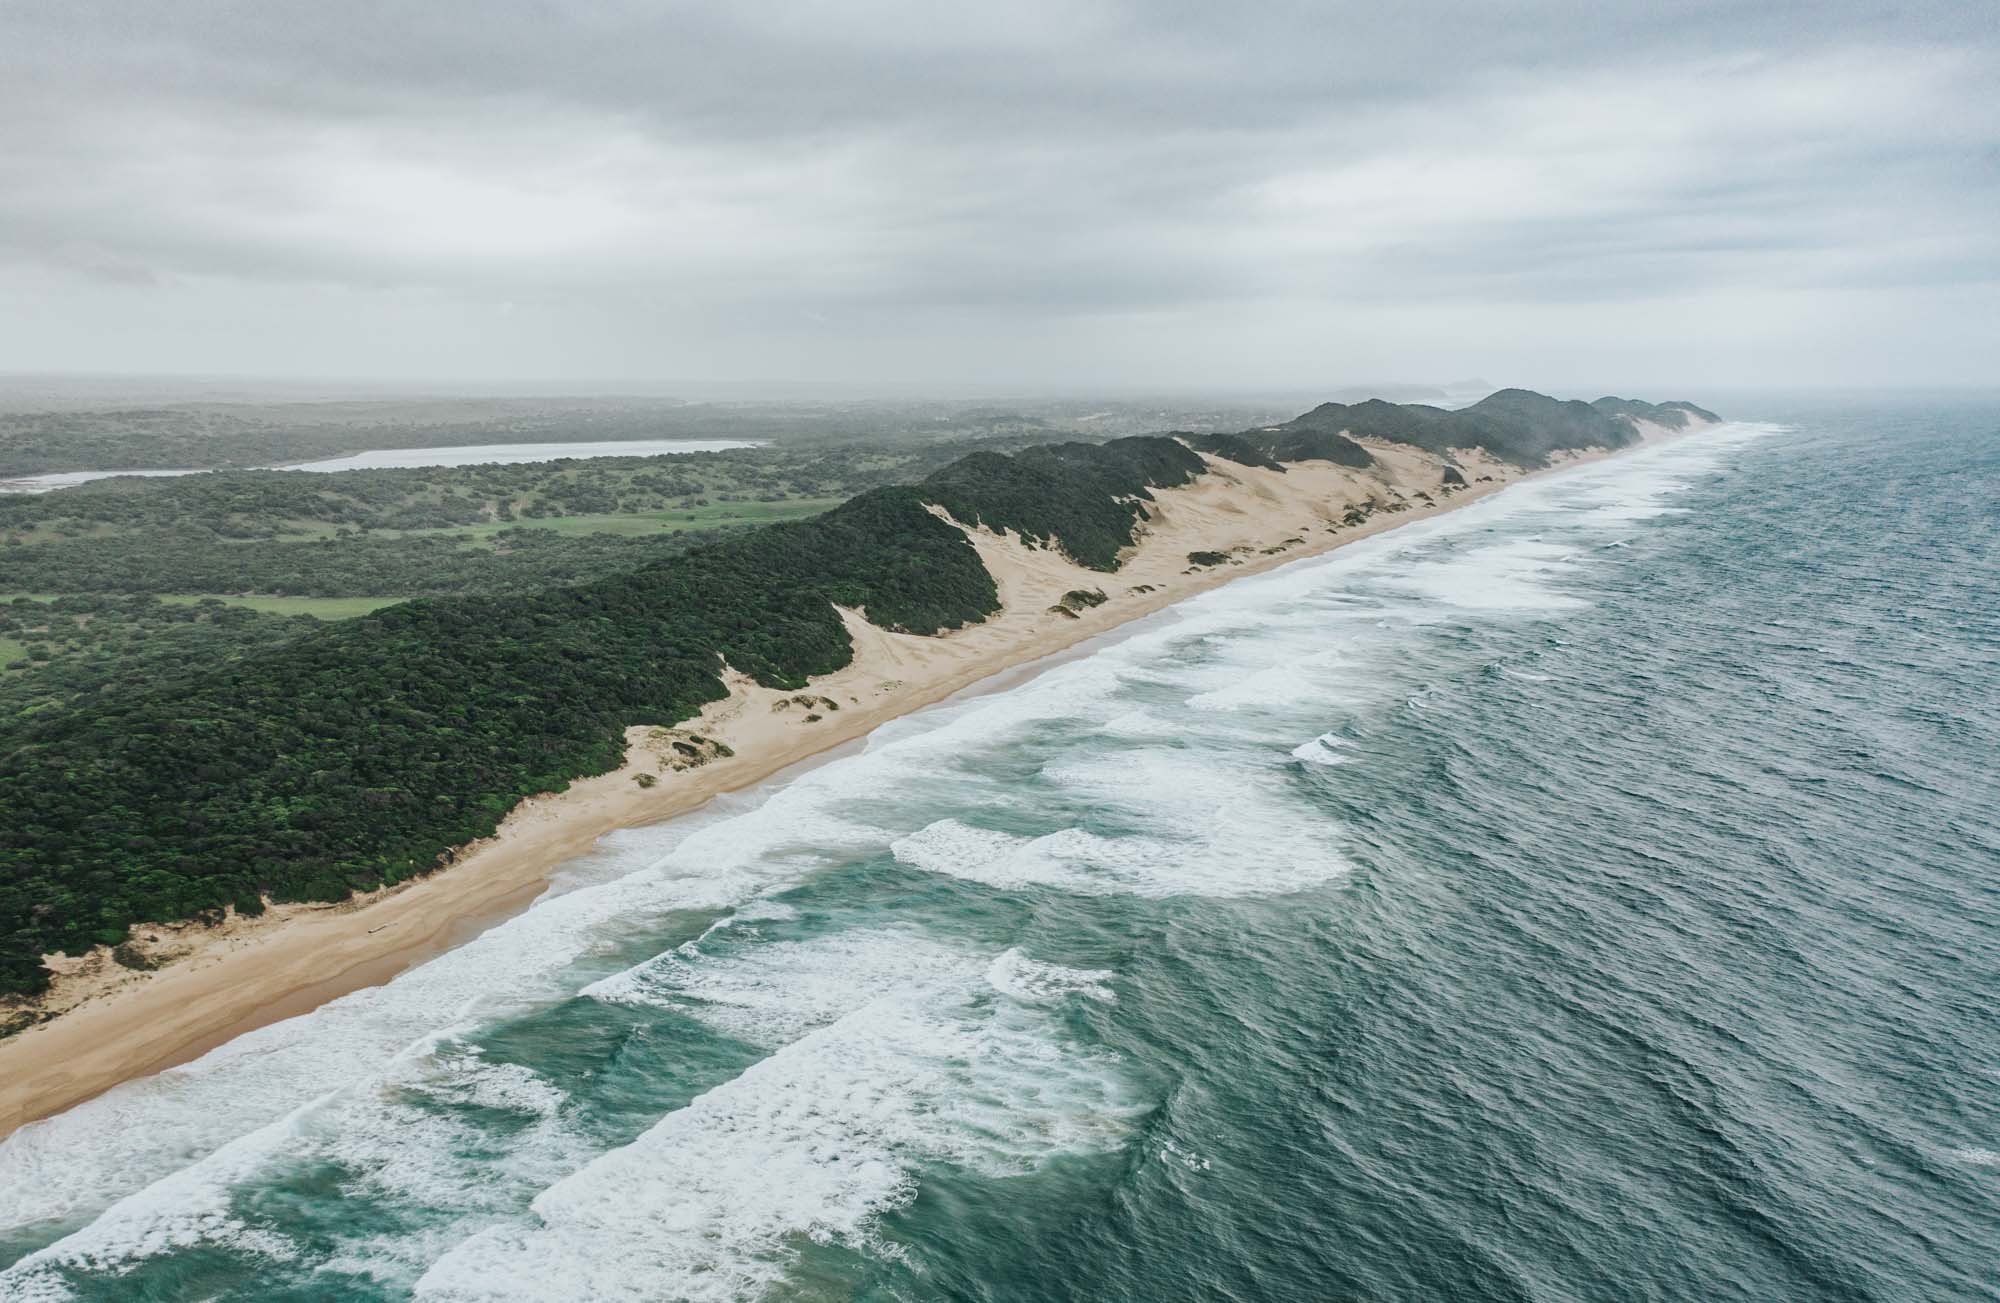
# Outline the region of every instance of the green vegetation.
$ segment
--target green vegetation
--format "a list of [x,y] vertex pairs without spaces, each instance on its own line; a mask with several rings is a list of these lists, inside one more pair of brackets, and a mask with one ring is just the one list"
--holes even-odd
[[174,605],[195,605],[212,601],[273,615],[288,616],[302,615],[325,621],[351,619],[392,604],[399,599],[374,597],[326,598],[278,596],[240,596],[225,594],[198,594],[194,595],[162,595],[159,601]]
[[282,464],[324,459],[363,450],[473,445],[509,442],[724,437],[694,433],[665,403],[612,410],[596,405],[459,404],[485,410],[471,416],[465,410],[433,412],[433,419],[404,420],[417,405],[314,403],[252,407],[224,404],[0,414],[0,475],[21,476],[53,471],[107,469],[175,469]]
[[143,689],[312,632],[325,620],[363,614],[357,607],[382,605],[378,598],[299,604],[320,607],[320,612],[282,609],[289,599],[267,599],[266,604],[208,599],[170,601],[146,597],[64,596],[47,599],[18,595],[0,600],[0,713],[18,725],[34,712],[54,707],[79,707],[107,692]]
[[1183,438],[1198,450],[1242,465],[1284,471],[1283,463],[1266,450],[1262,443],[1251,435],[1219,433],[1215,434],[1182,434]]
[[[765,448],[663,457],[334,473],[226,472],[166,479],[110,479],[42,495],[0,495],[0,604],[27,593],[53,604],[32,619],[0,609],[0,707],[28,713],[174,678],[310,632],[313,622],[279,617],[352,618],[405,598],[448,594],[523,593],[632,571],[748,526],[814,515],[863,489],[926,473],[954,455],[948,448]],[[212,599],[243,610],[236,614],[177,614],[161,604],[201,604]]]
[[34,990],[44,981],[40,953],[120,941],[129,923],[275,898],[324,899],[430,870],[445,849],[488,834],[520,798],[617,766],[626,724],[675,724],[725,693],[718,672],[724,661],[767,683],[794,688],[847,662],[852,648],[831,602],[864,607],[879,624],[927,632],[981,618],[998,605],[993,583],[961,535],[929,513],[911,489],[880,489],[812,521],[770,526],[622,576],[519,598],[421,599],[317,630],[185,676],[14,722],[0,773],[0,990]]
[[[569,537],[606,534],[658,538],[664,533],[726,529],[806,518],[840,505],[847,497],[839,494],[768,501],[725,501],[665,510],[557,516],[536,519],[527,527]],[[489,522],[461,528],[437,531],[410,531],[390,536],[417,537],[432,533],[481,542],[524,527],[518,523]]]
[[[395,598],[326,598],[271,596],[241,596],[229,594],[193,594],[189,595],[161,595],[156,599],[163,604],[184,606],[215,602],[276,615],[308,615],[321,620],[335,620],[352,618],[394,603]],[[0,593],[0,606],[24,597],[32,601],[54,604],[68,595],[39,593]]]
[[253,402],[179,401],[151,406],[104,406],[0,412],[0,478],[59,471],[273,466],[320,460],[360,451],[478,445],[599,441],[756,439],[795,449],[864,444],[910,448],[943,441],[1002,440],[1018,446],[1086,433],[1097,439],[1180,426],[1205,429],[1232,428],[1283,416],[1261,403],[1162,407],[1158,403],[1018,401],[1006,405],[939,401],[706,402],[618,397],[597,399],[534,398],[512,399],[427,398]]
[[1081,611],[1099,606],[1109,599],[1102,590],[1077,589],[1066,592],[1057,602],[1048,608],[1049,613],[1061,615],[1073,619],[1080,618]]
[[915,478],[952,459],[961,449],[925,446],[893,450],[863,446],[805,452],[774,449],[512,465],[306,474],[264,471],[221,472],[166,479],[108,479],[49,494],[0,496],[0,586],[29,591],[393,597],[530,590],[629,570],[680,551],[693,536],[813,515],[869,488]]
[[[79,411],[0,413],[0,476],[22,476],[56,471],[110,469],[195,469],[284,465],[328,459],[362,451],[507,444],[674,440],[761,439],[778,432],[792,442],[915,436],[941,423],[916,413],[883,409],[679,403],[670,400],[442,402],[287,403],[262,405],[203,404]],[[1017,432],[1048,437],[1043,423],[1013,414],[964,414],[947,427],[956,435]]]
[[567,536],[550,529],[516,528],[479,537],[450,534],[381,538],[368,536],[248,545],[223,542],[208,535],[187,532],[102,538],[0,551],[0,583],[11,589],[80,593],[222,594],[332,598],[371,597],[390,598],[453,594],[520,592],[622,572],[672,555],[706,535],[632,537],[612,532]]
[[[836,604],[862,610],[879,627],[930,634],[984,619],[998,608],[994,580],[969,542],[935,513],[1016,532],[1079,563],[1114,570],[1154,490],[1192,482],[1202,460],[1174,438],[1132,437],[937,460],[938,450],[846,450],[817,474],[771,453],[788,477],[774,506],[880,477],[833,511],[791,521],[678,538],[504,528],[500,504],[552,503],[554,519],[670,512],[654,466],[501,468],[516,486],[511,499],[448,474],[344,483],[343,476],[302,487],[256,474],[65,492],[0,515],[19,541],[0,548],[0,587],[22,595],[0,607],[0,993],[33,993],[47,984],[39,956],[119,943],[132,923],[199,915],[229,904],[256,913],[263,901],[331,899],[433,870],[452,848],[489,834],[519,800],[621,762],[623,731],[633,723],[672,727],[724,695],[724,665],[795,693],[853,656]],[[360,582],[369,565],[436,563],[426,583],[468,586],[339,620],[321,620],[271,596],[352,600],[396,595]],[[1247,431],[1233,448],[1349,457],[1336,428]],[[577,543],[626,562],[581,581],[538,587],[538,556]],[[1556,432],[1511,433],[1522,447],[1630,427],[1589,407]],[[128,595],[43,583],[36,555],[68,557],[70,579]],[[1102,591],[1075,589],[1058,606],[1072,614]],[[164,538],[202,541],[151,559]],[[283,586],[264,587],[275,565],[297,570]],[[454,568],[454,558],[483,556],[489,569]],[[1224,553],[1191,553],[1191,564],[1223,564]],[[250,599],[233,604],[193,594],[225,591]],[[235,583],[208,567],[231,555]]]
[[[739,519],[753,505],[844,495],[904,477],[927,459],[925,449],[849,448],[806,452],[763,448],[643,457],[564,459],[536,463],[305,473],[265,470],[220,471],[167,478],[116,477],[92,481],[59,492],[0,496],[0,535],[32,541],[120,531],[202,528],[229,540],[331,535],[343,526],[366,531],[434,530],[580,516],[626,516],[653,513],[680,524]],[[955,455],[947,450],[929,458],[934,467]]]
[[1589,448],[1621,448],[1638,441],[1633,419],[1644,419],[1680,429],[1690,415],[1713,421],[1715,415],[1685,402],[1655,405],[1608,397],[1593,403],[1558,400],[1526,390],[1504,389],[1467,408],[1454,411],[1416,404],[1395,404],[1374,400],[1353,404],[1327,403],[1283,425],[1242,436],[1285,461],[1306,457],[1287,441],[1333,433],[1403,442],[1440,454],[1458,448],[1478,448],[1518,465],[1541,466],[1553,452]]
[[1721,420],[1715,413],[1687,402],[1678,401],[1652,405],[1643,401],[1606,396],[1596,400],[1590,405],[1609,416],[1646,420],[1669,429],[1679,430],[1685,428],[1691,418],[1713,423]]
[[[488,834],[521,798],[618,765],[628,724],[675,725],[725,693],[719,672],[725,662],[766,684],[796,689],[851,659],[851,643],[833,604],[861,608],[880,626],[927,634],[982,619],[998,608],[997,588],[966,539],[926,506],[943,496],[968,518],[1001,521],[1104,559],[1130,543],[1137,501],[1162,482],[1186,483],[1200,462],[1174,441],[1153,439],[1062,447],[1016,460],[983,453],[939,472],[919,487],[876,488],[817,518],[755,529],[629,573],[525,596],[421,599],[326,627],[187,673],[15,720],[0,769],[0,990],[35,991],[45,980],[40,953],[121,941],[129,923],[278,899],[325,899],[430,871],[447,849]],[[150,619],[194,616],[193,623],[270,617],[216,603],[186,608],[132,601]]]
[[1195,435],[1188,438],[1194,447],[1242,464],[1282,469],[1285,462],[1319,460],[1356,468],[1365,468],[1373,464],[1373,457],[1366,449],[1333,428],[1290,425],[1230,435]]
[[1032,545],[1059,546],[1070,558],[1091,569],[1115,570],[1119,551],[1131,544],[1142,501],[1151,500],[1150,488],[1179,486],[1191,482],[1205,468],[1199,457],[1174,439],[1156,436],[1119,439],[1102,445],[1073,443],[1033,447],[1011,458],[989,453],[974,454],[924,479],[925,498],[947,509],[958,522],[1015,532]]

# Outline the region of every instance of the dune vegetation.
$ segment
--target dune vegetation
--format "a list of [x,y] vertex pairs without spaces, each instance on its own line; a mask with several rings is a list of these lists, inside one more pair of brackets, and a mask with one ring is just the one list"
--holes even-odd
[[[999,609],[996,583],[956,523],[1011,531],[1095,570],[1114,570],[1154,492],[1191,483],[1207,465],[1179,438],[1140,436],[966,455],[910,484],[881,485],[811,518],[750,528],[617,573],[529,592],[425,597],[335,623],[301,620],[281,638],[252,642],[226,658],[100,682],[55,708],[21,712],[0,730],[0,993],[33,994],[48,983],[42,955],[122,942],[132,924],[279,901],[332,899],[436,870],[454,847],[490,834],[519,800],[619,766],[628,725],[679,725],[725,694],[724,666],[772,687],[798,688],[849,663],[853,645],[835,605],[861,610],[874,625],[928,636],[980,621]],[[1354,463],[1370,454],[1331,425],[1356,413],[1367,434],[1535,461],[1558,449],[1624,444],[1636,438],[1632,409],[1611,411],[1508,391],[1466,412],[1404,407],[1401,426],[1368,403],[1336,417],[1323,407],[1291,423],[1213,444],[1219,456]],[[176,609],[188,629],[255,615],[211,606]],[[173,647],[175,617],[133,631]]]

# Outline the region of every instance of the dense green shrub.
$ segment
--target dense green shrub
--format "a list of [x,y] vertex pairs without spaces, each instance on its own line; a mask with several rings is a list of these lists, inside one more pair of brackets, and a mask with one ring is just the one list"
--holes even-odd
[[1690,415],[1713,421],[1715,415],[1685,402],[1653,405],[1610,397],[1593,403],[1560,400],[1522,389],[1503,389],[1469,407],[1457,410],[1372,400],[1356,404],[1327,403],[1270,431],[1246,432],[1246,438],[1272,437],[1269,449],[1284,461],[1310,456],[1284,441],[1291,437],[1331,432],[1396,441],[1439,453],[1456,448],[1480,448],[1506,461],[1526,466],[1542,466],[1552,452],[1590,448],[1621,448],[1638,440],[1632,418],[1649,419],[1678,429]]
[[1199,451],[1243,465],[1283,471],[1283,463],[1273,456],[1254,436],[1253,432],[1238,434],[1217,433],[1211,434],[1179,434],[1179,438]]
[[1029,543],[1057,547],[1079,564],[1106,572],[1116,568],[1118,552],[1131,544],[1143,501],[1151,500],[1151,488],[1185,486],[1205,468],[1199,456],[1172,438],[1140,435],[1100,445],[1077,443],[1036,446],[1010,458],[990,453],[973,454],[934,473],[921,482],[923,497],[947,509],[959,521],[1001,531],[1015,530]]
[[446,848],[487,835],[521,798],[618,765],[627,724],[676,724],[723,695],[723,660],[768,684],[796,687],[851,660],[851,642],[831,602],[864,608],[877,623],[926,633],[980,619],[997,608],[997,590],[969,544],[908,489],[882,489],[809,521],[767,527],[613,578],[516,597],[426,598],[318,630],[161,685],[11,722],[0,755],[0,990],[35,991],[46,981],[39,954],[118,940],[131,922],[182,917],[267,893],[279,899],[328,899],[430,870]]
[[[1113,570],[1153,489],[1186,484],[1203,471],[1202,458],[1171,437],[1142,437],[966,456],[911,486],[877,487],[818,517],[746,531],[619,574],[524,594],[428,597],[273,642],[245,641],[239,654],[202,656],[239,616],[208,608],[170,616],[138,603],[6,613],[24,646],[82,638],[82,617],[116,619],[122,640],[170,642],[158,677],[77,679],[61,707],[20,712],[0,723],[0,992],[35,992],[47,984],[41,954],[123,942],[129,925],[278,900],[324,900],[431,871],[451,848],[489,834],[520,799],[618,766],[627,725],[677,725],[724,695],[724,662],[768,685],[795,688],[852,660],[851,640],[834,604],[860,609],[879,626],[929,634],[983,619],[998,608],[997,588],[971,544],[930,508],[1061,549],[1084,566]],[[1498,394],[1472,416],[1413,407],[1379,426],[1447,447],[1492,438],[1522,458],[1631,430],[1627,412]],[[1231,450],[1347,459],[1367,453],[1338,434],[1374,404],[1334,412],[1325,407],[1275,431],[1247,431]],[[1190,564],[1222,564],[1228,555],[1195,552]],[[1096,590],[1076,590],[1064,601],[1087,605]]]

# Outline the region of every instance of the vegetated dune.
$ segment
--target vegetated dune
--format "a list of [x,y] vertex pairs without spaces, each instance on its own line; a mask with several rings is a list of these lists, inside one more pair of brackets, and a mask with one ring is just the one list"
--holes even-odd
[[[438,943],[447,923],[488,911],[608,828],[669,816],[1011,666],[1045,655],[1229,578],[1315,552],[1498,487],[1529,469],[1712,419],[1690,405],[1574,404],[1508,390],[1462,412],[1362,403],[1339,429],[1328,405],[1283,426],[1220,436],[1145,436],[966,457],[914,485],[877,489],[813,519],[764,527],[623,576],[524,596],[409,602],[160,686],[17,727],[0,748],[0,976],[21,1029],[118,987],[184,984],[184,1047],[308,985]],[[224,999],[211,976],[219,955],[256,951],[275,970]],[[176,1030],[156,1024],[149,1049],[171,1055]]]

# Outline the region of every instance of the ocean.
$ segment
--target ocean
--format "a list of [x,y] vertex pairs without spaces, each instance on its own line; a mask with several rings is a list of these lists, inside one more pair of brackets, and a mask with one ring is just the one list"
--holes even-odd
[[1294,1300],[1991,1299],[2000,1244],[2000,405],[1765,400],[1719,431],[1522,483],[1475,504],[1201,596],[1025,681],[898,720],[857,751],[672,824],[617,834],[569,866],[535,908],[419,968],[16,1133],[0,1149],[0,1294],[8,1300]]

